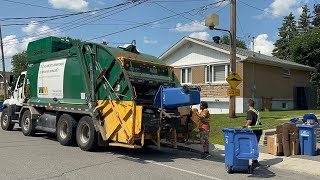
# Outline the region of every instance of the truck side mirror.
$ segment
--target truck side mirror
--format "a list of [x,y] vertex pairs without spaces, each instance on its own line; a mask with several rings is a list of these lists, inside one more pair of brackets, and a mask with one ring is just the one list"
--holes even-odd
[[11,74],[9,78],[9,85],[11,88],[13,81],[13,75]]

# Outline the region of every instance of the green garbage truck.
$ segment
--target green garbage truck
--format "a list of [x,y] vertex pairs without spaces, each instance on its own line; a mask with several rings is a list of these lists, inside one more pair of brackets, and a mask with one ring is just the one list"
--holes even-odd
[[140,148],[146,145],[155,144],[160,148],[160,139],[167,139],[175,145],[180,140],[186,140],[190,121],[190,105],[200,103],[200,90],[180,86],[179,82],[175,76],[172,68],[156,57],[140,53],[135,45],[135,41],[131,44],[121,47],[111,47],[107,45],[55,37],[47,37],[28,43],[27,58],[28,67],[26,72],[22,72],[14,86],[11,98],[4,101],[1,117],[1,126],[3,130],[12,130],[16,124],[21,127],[22,133],[27,136],[31,136],[38,132],[54,133],[62,146],[77,144],[82,150],[89,151],[98,146],[118,146],[130,148]]

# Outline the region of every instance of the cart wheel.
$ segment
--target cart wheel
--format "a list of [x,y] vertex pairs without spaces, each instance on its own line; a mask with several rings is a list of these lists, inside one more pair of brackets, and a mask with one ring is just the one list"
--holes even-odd
[[253,169],[252,165],[249,165],[248,168],[248,174],[253,174]]
[[226,172],[230,174],[232,173],[232,166],[226,165],[225,168]]

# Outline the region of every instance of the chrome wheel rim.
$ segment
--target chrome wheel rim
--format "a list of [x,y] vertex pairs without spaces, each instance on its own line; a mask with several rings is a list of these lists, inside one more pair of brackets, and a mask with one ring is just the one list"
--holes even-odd
[[68,126],[66,121],[63,121],[63,123],[62,121],[59,129],[60,130],[60,134],[59,132],[61,138],[64,139],[67,137],[68,131]]
[[30,122],[30,118],[28,117],[26,117],[23,124],[23,127],[25,131],[28,131],[29,129]]
[[3,126],[6,126],[8,122],[8,116],[9,115],[5,114],[2,121]]
[[84,144],[85,144],[89,141],[90,137],[90,130],[88,124],[82,124],[80,128],[80,141]]

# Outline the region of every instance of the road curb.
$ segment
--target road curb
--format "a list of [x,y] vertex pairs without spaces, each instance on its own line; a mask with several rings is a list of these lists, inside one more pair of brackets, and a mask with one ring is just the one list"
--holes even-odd
[[[260,160],[261,164],[268,168],[271,167],[279,169],[291,171],[299,173],[305,173],[309,175],[316,176],[320,176],[320,171],[315,170],[315,167],[320,167],[320,162],[316,161],[292,157],[276,156],[265,153],[260,153],[259,158],[259,162]],[[178,142],[177,149],[196,153],[200,154],[203,153],[201,145],[187,145],[179,143]],[[214,153],[217,151],[224,151],[224,146],[222,145],[216,145],[210,144],[210,154],[214,156],[218,154]],[[162,142],[161,145],[168,147],[173,148],[172,144],[168,142]],[[224,154],[220,152],[219,154],[224,157]],[[198,148],[200,149],[195,149]]]

